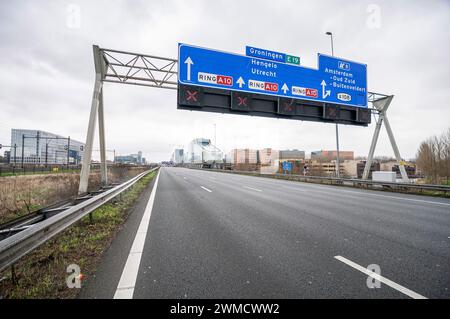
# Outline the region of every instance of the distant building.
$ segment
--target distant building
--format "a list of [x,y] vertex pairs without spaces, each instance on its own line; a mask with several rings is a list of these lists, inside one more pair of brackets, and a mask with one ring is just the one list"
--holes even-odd
[[141,165],[145,165],[146,161],[145,162],[145,158],[142,157],[142,152],[140,151],[136,154],[132,154],[119,156],[115,156],[115,163],[128,164]]
[[280,153],[280,151],[272,149],[273,148],[265,148],[257,151],[258,153],[257,152],[258,163],[259,163],[263,166],[271,166],[278,165],[277,163],[279,159]]
[[343,169],[343,175],[340,176],[342,176],[352,178],[357,178],[358,174],[358,170],[357,166],[359,162],[358,160],[344,160],[346,161],[340,162],[341,169],[342,167]]
[[305,158],[305,151],[300,151],[295,149],[293,150],[280,150],[279,153],[279,159],[282,160],[304,160]]
[[[329,161],[336,160],[337,156],[337,151],[335,150],[323,150],[319,151],[311,152],[311,158],[312,160],[323,161]],[[354,152],[352,151],[339,151],[339,156],[340,160],[354,160]]]
[[257,150],[251,149],[245,148],[247,149],[235,149],[231,150],[229,156],[226,158],[229,158],[232,165],[233,164],[257,164],[258,160]]
[[10,161],[11,151],[5,151],[4,154],[4,163],[10,163]]
[[223,155],[222,151],[212,144],[210,139],[202,138],[196,138],[191,141],[188,145],[186,150],[183,153],[184,160],[183,158],[184,163],[195,164],[208,164],[223,163]]
[[182,164],[184,161],[184,150],[182,149],[175,149],[173,153],[172,152],[171,161],[175,164]]
[[22,155],[24,164],[80,164],[84,154],[84,143],[65,137],[56,134],[38,130],[20,129],[11,129],[11,146],[10,163],[16,163],[20,164],[22,161]]
[[[364,170],[366,163],[366,161],[361,161],[357,163],[357,177],[361,179],[363,175]],[[380,163],[378,162],[372,162],[368,178],[371,179],[372,177],[372,172],[376,171],[380,171]]]
[[[407,163],[409,164],[404,165],[408,178],[417,178],[418,175],[416,171],[416,165],[412,163]],[[398,178],[399,177],[400,179],[401,175],[400,170],[398,165],[397,164],[392,167],[391,171],[396,172]]]

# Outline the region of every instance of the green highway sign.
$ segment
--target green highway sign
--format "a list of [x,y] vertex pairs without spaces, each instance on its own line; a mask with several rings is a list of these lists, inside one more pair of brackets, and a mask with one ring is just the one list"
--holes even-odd
[[296,65],[300,65],[300,58],[296,56],[286,55],[285,58],[285,63],[293,64]]

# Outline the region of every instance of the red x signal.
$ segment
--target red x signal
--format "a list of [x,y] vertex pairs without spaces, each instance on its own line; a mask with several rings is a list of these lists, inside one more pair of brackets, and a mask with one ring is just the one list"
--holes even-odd
[[192,102],[197,102],[197,95],[198,91],[193,91],[187,90],[186,92],[188,96],[187,95],[186,101],[191,101],[192,99]]
[[247,103],[247,97],[241,97],[237,96],[238,100],[238,106],[248,106]]
[[293,102],[292,100],[289,102],[285,102],[284,105],[284,111],[289,112],[293,111]]

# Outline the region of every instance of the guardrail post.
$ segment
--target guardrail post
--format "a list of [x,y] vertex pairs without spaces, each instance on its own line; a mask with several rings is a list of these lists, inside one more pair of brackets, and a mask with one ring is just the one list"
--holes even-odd
[[11,280],[13,284],[13,285],[17,285],[18,283],[18,281],[15,270],[15,264],[12,264],[11,267]]

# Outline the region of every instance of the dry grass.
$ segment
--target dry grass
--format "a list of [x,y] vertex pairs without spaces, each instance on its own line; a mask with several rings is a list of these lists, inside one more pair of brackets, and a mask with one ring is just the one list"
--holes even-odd
[[20,260],[15,266],[15,271],[18,283],[13,283],[11,271],[7,270],[0,274],[0,298],[26,299],[43,298],[74,298],[78,293],[79,289],[69,289],[66,284],[67,273],[66,269],[71,264],[78,264],[84,276],[88,277],[93,275],[103,252],[108,248],[115,235],[128,216],[130,209],[145,188],[157,173],[153,172],[143,178],[123,194],[119,201],[107,203],[93,212],[93,223],[86,217]]
[[[0,177],[0,224],[33,210],[53,204],[61,201],[70,199],[77,195],[79,180],[79,173],[59,173],[55,174],[29,175],[18,176]],[[109,170],[108,177],[111,182],[119,182],[135,176],[144,170],[141,168],[119,167],[114,167]],[[100,173],[95,172],[90,175],[89,184],[91,189],[97,189],[100,185]]]

